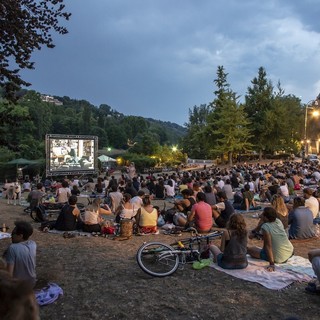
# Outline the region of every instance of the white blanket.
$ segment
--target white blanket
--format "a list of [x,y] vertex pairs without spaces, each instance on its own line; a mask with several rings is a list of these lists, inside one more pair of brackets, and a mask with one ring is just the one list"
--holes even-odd
[[11,238],[11,233],[1,232],[0,233],[0,240],[3,239],[7,238]]
[[296,281],[301,282],[307,282],[311,280],[314,274],[311,264],[307,259],[297,256],[293,256],[284,264],[276,264],[275,271],[273,272],[268,272],[265,267],[270,264],[266,261],[248,258],[249,263],[247,269],[231,270],[221,268],[214,263],[210,266],[215,269],[226,273],[240,279],[258,283],[269,289],[275,290],[279,290],[283,289]]

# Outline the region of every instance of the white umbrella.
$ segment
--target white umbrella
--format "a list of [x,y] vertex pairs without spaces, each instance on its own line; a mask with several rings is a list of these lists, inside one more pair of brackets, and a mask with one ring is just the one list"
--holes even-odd
[[105,155],[102,155],[97,158],[102,162],[116,162],[116,160],[110,157]]

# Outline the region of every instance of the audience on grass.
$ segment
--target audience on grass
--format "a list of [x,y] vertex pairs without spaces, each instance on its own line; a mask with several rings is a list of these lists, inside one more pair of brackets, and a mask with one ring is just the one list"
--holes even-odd
[[312,267],[316,276],[316,280],[309,282],[306,288],[304,289],[308,292],[314,294],[320,294],[320,249],[316,249],[309,251],[308,256],[310,263],[311,261]]
[[84,215],[82,229],[85,232],[91,232],[89,233],[96,232],[101,232],[101,227],[103,224],[104,220],[101,215],[108,215],[112,214],[112,212],[108,205],[103,205],[106,207],[102,208],[101,205],[102,201],[99,197],[93,200],[93,202],[86,209]]
[[220,228],[225,228],[229,220],[231,215],[235,212],[234,208],[231,203],[227,198],[226,194],[222,191],[218,191],[217,194],[217,204],[212,206],[212,214],[215,224]]
[[247,253],[247,235],[246,224],[244,218],[241,214],[232,214],[227,224],[227,229],[223,231],[220,248],[214,245],[210,245],[210,250],[213,255],[213,259],[221,268],[228,269],[242,269],[247,267],[248,263],[246,255]]
[[136,216],[136,222],[137,230],[139,234],[154,234],[158,233],[157,227],[158,215],[158,210],[152,206],[150,198],[148,195],[143,198],[143,203],[142,207],[138,209]]
[[301,197],[294,197],[293,208],[289,213],[288,222],[290,226],[289,229],[289,239],[305,239],[314,237],[315,235],[313,223],[313,214],[311,210],[307,207],[305,203],[305,199]]
[[61,210],[56,222],[55,221],[54,228],[61,231],[71,231],[79,229],[81,229],[83,224],[80,213],[80,211],[76,205],[77,201],[77,196],[71,195],[68,200],[68,204],[64,205]]
[[198,192],[196,198],[196,203],[192,206],[191,211],[188,215],[186,219],[180,217],[180,225],[187,226],[187,227],[191,226],[196,228],[198,232],[203,233],[209,232],[211,230],[213,222],[212,215],[212,209],[210,205],[205,202],[205,194],[202,192]]
[[25,281],[34,287],[36,283],[36,273],[35,269],[36,265],[36,243],[32,240],[28,240],[33,233],[33,228],[29,222],[23,221],[15,221],[15,228],[13,229],[11,234],[12,238],[11,237],[12,244],[8,247],[3,255],[7,265],[7,270],[12,277]]
[[122,199],[121,203],[115,213],[116,215],[115,221],[118,223],[119,223],[121,219],[133,219],[135,216],[139,208],[134,205],[130,200],[132,199],[130,194],[126,193],[123,196],[123,201]]
[[255,247],[248,247],[247,252],[250,255],[255,258],[265,260],[269,262],[269,266],[267,268],[268,271],[274,271],[275,267],[274,266],[275,263],[283,263],[287,261],[293,254],[293,246],[289,240],[283,226],[282,222],[277,218],[277,214],[275,209],[271,207],[266,207],[263,211],[261,216],[262,222],[261,228],[263,237],[263,248]]

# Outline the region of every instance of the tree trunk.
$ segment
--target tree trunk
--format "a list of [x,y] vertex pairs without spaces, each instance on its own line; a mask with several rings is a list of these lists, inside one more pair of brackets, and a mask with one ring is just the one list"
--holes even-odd
[[232,159],[233,153],[234,152],[230,151],[228,153],[228,161],[230,166],[232,166],[233,162]]
[[262,161],[263,152],[260,148],[259,153],[259,161]]

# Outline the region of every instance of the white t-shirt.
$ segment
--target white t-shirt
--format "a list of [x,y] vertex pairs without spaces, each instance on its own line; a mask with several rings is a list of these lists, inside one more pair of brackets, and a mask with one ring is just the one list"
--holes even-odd
[[311,210],[313,214],[313,218],[314,218],[318,217],[319,211],[319,203],[317,199],[315,197],[311,196],[310,198],[305,200],[305,206],[307,207]]

